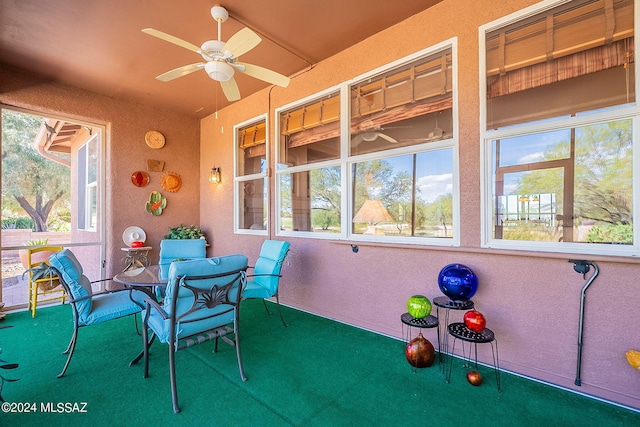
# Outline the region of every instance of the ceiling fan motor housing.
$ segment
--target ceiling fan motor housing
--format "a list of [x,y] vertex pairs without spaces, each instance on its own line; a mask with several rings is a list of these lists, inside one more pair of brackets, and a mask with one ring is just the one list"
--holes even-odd
[[215,4],[211,9],[211,15],[215,21],[221,22],[225,22],[228,19],[229,15],[227,10],[223,7],[218,4]]
[[205,60],[209,61],[217,57],[223,57],[223,49],[226,43],[218,40],[208,40],[203,43],[200,48],[202,52],[201,51],[201,55]]

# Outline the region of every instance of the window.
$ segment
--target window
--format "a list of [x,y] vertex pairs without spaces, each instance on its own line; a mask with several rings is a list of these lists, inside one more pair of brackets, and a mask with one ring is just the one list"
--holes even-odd
[[639,112],[635,102],[634,23],[634,2],[630,0],[576,0],[545,2],[539,10],[529,10],[519,18],[510,17],[504,20],[508,25],[490,24],[480,29],[485,51],[485,125],[483,150],[485,161],[484,246],[518,249],[613,254],[630,254],[638,249],[634,226],[633,193],[634,169],[632,160]]
[[454,112],[455,96],[455,41],[450,41],[420,52],[293,105],[277,110],[279,143],[277,147],[278,165],[276,176],[278,200],[278,234],[313,237],[403,243],[454,245],[458,243],[457,155]]
[[342,176],[340,134],[340,99],[339,92],[329,91],[310,100],[278,112],[279,122],[278,166],[277,170],[278,194],[278,227],[281,232],[308,232],[318,234],[334,234],[342,232],[341,224]]
[[97,211],[98,201],[97,187],[98,157],[98,140],[96,135],[90,140],[78,149],[78,200],[79,206],[78,213],[78,228],[82,230],[88,230],[95,231],[97,227],[97,221],[98,215]]
[[351,235],[355,238],[365,237],[377,240],[416,243],[416,238],[430,244],[455,244],[457,237],[454,215],[457,196],[455,185],[453,102],[454,74],[452,46],[447,46],[358,81],[350,85],[351,105],[349,149],[353,190],[352,200]]
[[268,220],[267,213],[268,203],[267,199],[268,191],[266,142],[267,136],[266,115],[238,125],[234,127],[234,141],[236,160],[235,174],[236,196],[235,211],[236,224],[235,228],[236,232],[245,233],[266,234]]

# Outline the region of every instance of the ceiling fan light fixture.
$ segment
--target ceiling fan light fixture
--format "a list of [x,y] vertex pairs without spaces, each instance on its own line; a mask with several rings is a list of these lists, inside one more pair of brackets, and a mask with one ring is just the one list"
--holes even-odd
[[361,136],[364,141],[369,142],[373,141],[378,138],[378,133],[376,132],[367,131],[367,132],[362,133]]
[[234,73],[234,68],[225,62],[217,60],[206,62],[205,69],[210,78],[217,81],[228,81],[233,77]]

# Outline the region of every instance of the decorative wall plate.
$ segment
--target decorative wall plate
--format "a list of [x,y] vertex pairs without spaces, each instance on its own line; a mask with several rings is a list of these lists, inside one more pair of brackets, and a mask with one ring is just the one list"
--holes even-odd
[[166,198],[162,196],[158,191],[152,191],[149,199],[146,203],[146,208],[147,212],[151,213],[152,215],[157,216],[161,215],[163,211],[166,206],[167,202]]
[[147,169],[148,171],[157,172],[161,172],[163,171],[165,162],[160,160],[147,159]]
[[132,182],[135,186],[140,187],[145,187],[149,182],[149,176],[146,172],[142,171],[137,171],[132,174],[131,179]]
[[181,178],[178,174],[171,172],[165,172],[161,178],[161,182],[162,188],[170,192],[177,192],[181,187]]
[[148,131],[145,136],[145,141],[149,147],[156,149],[162,148],[165,144],[165,138],[163,134],[157,131]]

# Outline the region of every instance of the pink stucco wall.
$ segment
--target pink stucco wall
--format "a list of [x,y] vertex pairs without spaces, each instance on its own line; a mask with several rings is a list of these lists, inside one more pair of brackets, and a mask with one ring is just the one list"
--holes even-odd
[[[249,96],[201,122],[201,222],[214,236],[213,254],[218,255],[240,252],[255,260],[263,237],[233,234],[233,125],[270,111],[270,147],[273,151],[273,109],[313,94],[385,64],[453,37],[458,37],[459,157],[460,161],[461,243],[460,248],[417,247],[359,244],[360,250],[356,255],[345,242],[287,237],[292,245],[289,262],[284,266],[280,297],[285,304],[395,337],[401,337],[400,315],[405,311],[406,298],[417,293],[433,297],[442,295],[437,286],[437,274],[445,264],[456,262],[470,266],[479,276],[480,288],[474,299],[477,308],[484,313],[498,340],[501,368],[640,409],[640,373],[629,366],[624,353],[630,349],[640,349],[638,263],[634,258],[597,257],[571,254],[530,253],[489,250],[480,248],[480,126],[478,26],[533,4],[534,0],[514,0],[509,2],[447,0],[317,65],[311,70],[294,77],[288,89],[274,88]],[[574,386],[576,370],[580,293],[584,280],[567,261],[571,257],[598,261],[601,273],[587,293],[581,387]],[[213,185],[206,182],[206,173],[212,164],[222,167],[223,184]],[[479,346],[480,359],[490,361],[490,346]],[[275,238],[272,203],[269,238]],[[435,330],[427,330],[426,335],[432,342],[436,340]],[[273,201],[273,175],[270,182]]]

